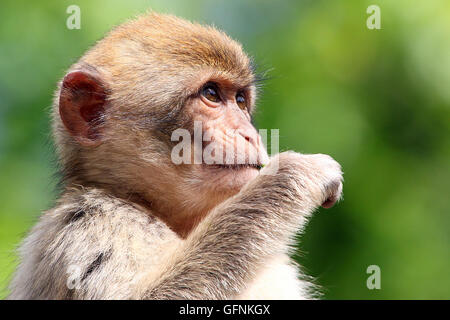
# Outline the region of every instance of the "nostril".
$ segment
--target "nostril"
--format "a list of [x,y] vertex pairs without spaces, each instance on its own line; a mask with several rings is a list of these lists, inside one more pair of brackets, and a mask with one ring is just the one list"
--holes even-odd
[[248,142],[252,143],[253,140],[249,134],[247,134],[241,130],[239,130],[239,134]]

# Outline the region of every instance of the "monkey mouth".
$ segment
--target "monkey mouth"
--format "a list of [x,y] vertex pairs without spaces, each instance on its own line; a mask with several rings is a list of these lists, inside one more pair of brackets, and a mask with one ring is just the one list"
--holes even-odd
[[214,169],[221,169],[234,170],[251,169],[255,169],[260,170],[263,166],[260,164],[212,164],[207,166]]

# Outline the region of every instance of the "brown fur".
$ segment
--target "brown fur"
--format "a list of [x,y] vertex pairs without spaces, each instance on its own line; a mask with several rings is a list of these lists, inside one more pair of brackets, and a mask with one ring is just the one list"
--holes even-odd
[[[12,282],[10,299],[163,299],[310,298],[308,283],[299,279],[298,268],[287,258],[293,236],[303,227],[307,217],[327,199],[336,200],[340,196],[342,175],[338,164],[328,156],[283,153],[273,159],[253,180],[240,183],[236,172],[228,185],[222,176],[203,172],[200,166],[190,165],[175,166],[170,159],[170,132],[179,127],[191,130],[194,120],[240,127],[249,121],[237,111],[224,122],[214,110],[201,107],[197,94],[206,81],[215,81],[231,92],[247,89],[250,114],[256,99],[256,79],[250,61],[239,44],[218,30],[185,21],[175,17],[150,13],[116,28],[82,57],[68,72],[80,70],[89,74],[97,85],[82,89],[65,86],[67,77],[59,84],[53,108],[54,135],[64,179],[64,191],[55,208],[45,213],[24,241],[19,251],[21,262]],[[60,104],[75,104],[88,99],[101,104],[101,116],[93,123],[84,123]],[[79,288],[69,289],[71,266],[80,271],[78,276]],[[264,175],[278,163],[280,168],[275,175]],[[266,153],[263,149],[255,147],[255,152]],[[75,123],[72,131],[66,121]]]

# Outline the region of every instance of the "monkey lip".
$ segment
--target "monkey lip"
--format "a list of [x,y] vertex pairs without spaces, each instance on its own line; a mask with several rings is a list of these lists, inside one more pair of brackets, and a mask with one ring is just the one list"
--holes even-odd
[[258,164],[210,164],[212,165],[207,165],[207,167],[215,169],[221,169],[234,170],[251,169],[255,169],[260,170],[262,167],[262,165]]
[[209,185],[212,190],[223,192],[239,192],[244,185],[259,175],[259,168],[262,167],[255,164],[214,164],[206,165],[205,163],[204,168],[206,185]]

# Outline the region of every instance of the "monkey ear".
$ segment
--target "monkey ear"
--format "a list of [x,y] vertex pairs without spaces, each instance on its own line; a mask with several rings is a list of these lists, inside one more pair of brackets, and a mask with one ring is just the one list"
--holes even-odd
[[81,144],[87,146],[95,146],[102,142],[102,138],[100,128],[104,120],[104,116],[107,94],[105,89],[98,76],[82,71],[76,71],[68,73],[64,78],[61,88],[59,102],[59,110],[60,116],[64,125],[70,134]]

